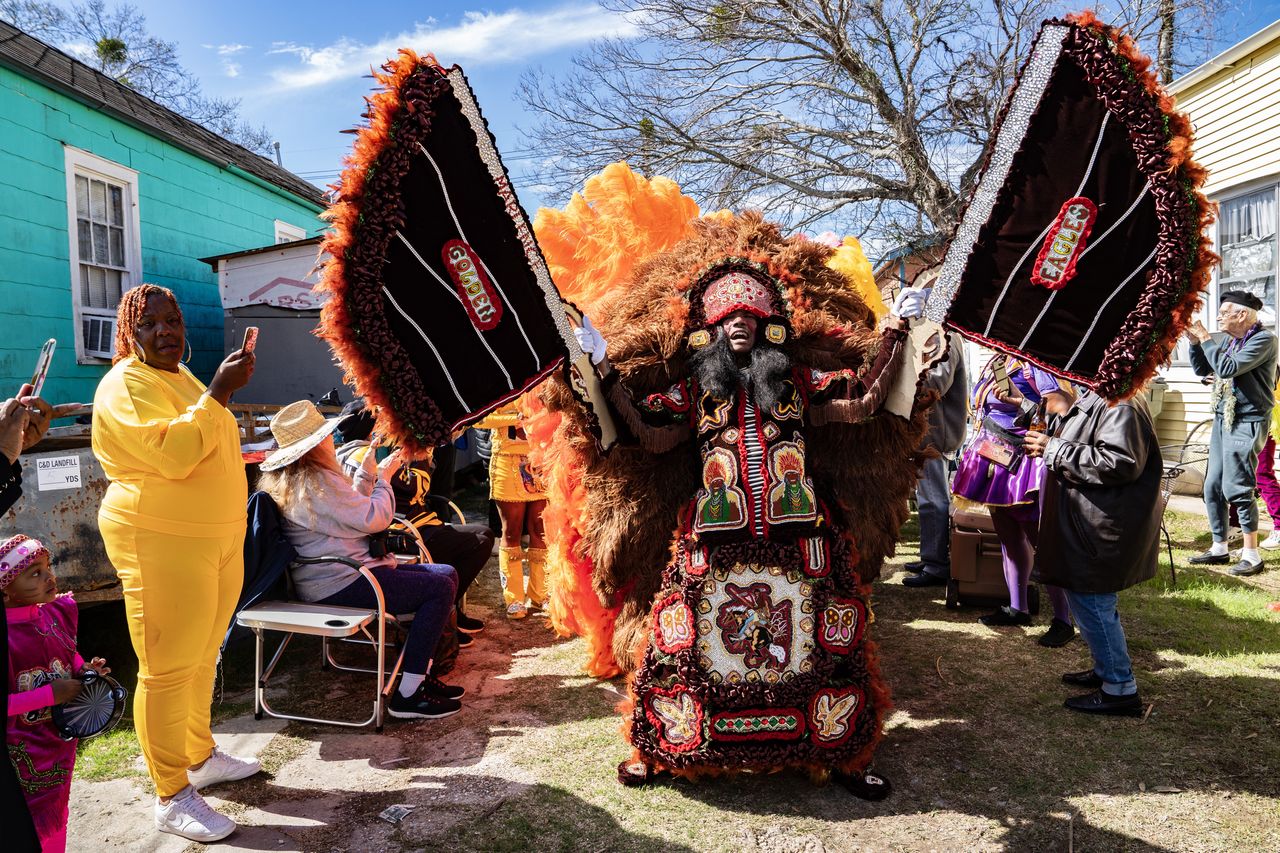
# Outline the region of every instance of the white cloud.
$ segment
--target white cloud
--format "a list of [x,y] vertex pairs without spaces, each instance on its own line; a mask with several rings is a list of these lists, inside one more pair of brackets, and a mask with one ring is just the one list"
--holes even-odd
[[241,70],[241,66],[240,64],[228,61],[224,61],[223,66],[223,70],[227,77],[234,78],[239,77]]
[[213,50],[220,56],[230,56],[243,51],[249,49],[249,45],[236,43],[216,45],[207,43],[203,43],[201,47],[207,50]]
[[466,12],[458,24],[441,28],[434,19],[416,24],[412,30],[371,44],[363,44],[344,38],[326,46],[314,47],[288,42],[274,42],[269,54],[296,54],[301,66],[274,69],[272,76],[281,89],[302,89],[367,74],[371,67],[378,67],[395,55],[399,47],[409,47],[421,53],[433,53],[442,64],[490,64],[525,58],[533,54],[553,51],[607,36],[632,36],[636,31],[634,24],[622,15],[607,11],[593,4],[574,3],[537,11],[514,9],[498,13]]

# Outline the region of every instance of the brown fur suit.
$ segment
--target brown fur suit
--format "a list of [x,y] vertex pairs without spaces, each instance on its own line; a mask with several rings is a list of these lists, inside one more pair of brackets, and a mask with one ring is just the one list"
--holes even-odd
[[[753,211],[742,215],[716,214],[696,221],[694,236],[636,266],[631,285],[600,301],[591,318],[607,342],[609,357],[627,388],[637,396],[667,389],[682,377],[685,367],[688,305],[684,294],[696,273],[726,256],[743,256],[764,262],[786,286],[794,334],[785,345],[795,362],[823,369],[869,367],[879,340],[873,313],[839,273],[824,265],[832,249],[800,237],[784,238],[778,228]],[[613,654],[625,672],[632,669],[648,635],[648,613],[669,556],[679,510],[699,488],[698,453],[690,443],[656,456],[632,444],[620,444],[602,457],[587,434],[585,419],[568,389],[558,380],[544,391],[548,407],[564,414],[559,428],[572,449],[585,460],[584,546],[594,561],[593,585],[603,604],[621,604],[614,631]],[[923,398],[911,422],[885,412],[857,425],[810,426],[810,460],[816,487],[836,515],[835,524],[852,534],[865,581],[877,577],[883,560],[892,554],[922,458],[917,452],[925,427]]]

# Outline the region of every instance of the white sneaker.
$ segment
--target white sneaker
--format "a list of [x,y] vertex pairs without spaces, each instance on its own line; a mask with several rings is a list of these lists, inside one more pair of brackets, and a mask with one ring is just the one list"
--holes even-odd
[[1271,531],[1273,532],[1264,540],[1260,543],[1260,547],[1264,549],[1271,550],[1280,549],[1280,529]]
[[261,765],[257,759],[243,759],[228,754],[215,747],[207,761],[197,770],[187,769],[188,780],[195,789],[202,789],[219,783],[244,779],[261,771]]
[[194,841],[207,843],[227,838],[236,828],[236,822],[214,810],[193,787],[189,786],[164,803],[157,799],[154,811],[156,828],[160,831],[170,833]]
[[524,619],[527,615],[527,608],[524,602],[516,601],[507,606],[506,611],[508,619]]

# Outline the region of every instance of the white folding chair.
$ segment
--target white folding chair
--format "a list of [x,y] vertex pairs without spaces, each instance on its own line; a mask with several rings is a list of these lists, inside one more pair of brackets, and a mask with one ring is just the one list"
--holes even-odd
[[[376,602],[375,608],[357,608],[292,601],[267,601],[242,609],[236,616],[237,623],[251,630],[255,636],[255,672],[254,711],[255,719],[261,720],[264,713],[274,717],[313,723],[363,728],[372,723],[380,733],[383,726],[385,703],[403,662],[403,649],[389,674],[386,668],[386,620],[396,618],[387,613],[382,589],[368,567],[343,557],[295,558],[295,564],[341,563],[356,569],[373,588]],[[312,717],[278,711],[267,702],[266,691],[277,665],[293,637],[298,634],[321,637],[322,662],[347,671],[376,674],[373,708],[368,719],[356,721]],[[375,649],[376,665],[371,669],[341,665],[333,661],[329,649],[329,641],[361,637]],[[280,644],[264,668],[265,633],[269,631],[284,633]],[[376,624],[376,638],[370,629]]]

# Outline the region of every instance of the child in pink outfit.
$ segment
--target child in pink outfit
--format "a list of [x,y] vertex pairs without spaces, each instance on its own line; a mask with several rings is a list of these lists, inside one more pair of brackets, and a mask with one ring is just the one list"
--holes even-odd
[[0,542],[0,584],[8,627],[8,704],[7,751],[22,788],[44,853],[65,851],[69,798],[77,741],[64,741],[52,723],[51,707],[68,701],[80,693],[83,683],[76,677],[89,668],[104,674],[111,672],[100,657],[86,664],[76,650],[78,607],[70,594],[57,594],[57,582],[49,564],[49,552],[39,541],[19,534]]

